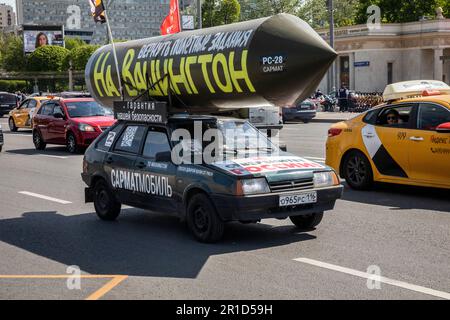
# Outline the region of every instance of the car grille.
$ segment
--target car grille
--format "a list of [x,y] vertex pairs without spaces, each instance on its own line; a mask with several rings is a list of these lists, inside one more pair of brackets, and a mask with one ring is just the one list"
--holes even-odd
[[272,192],[294,191],[312,189],[314,186],[313,180],[314,179],[310,178],[308,179],[294,180],[290,181],[274,182],[269,183],[270,188]]
[[0,129],[0,144],[3,144],[4,143],[4,139],[2,131]]

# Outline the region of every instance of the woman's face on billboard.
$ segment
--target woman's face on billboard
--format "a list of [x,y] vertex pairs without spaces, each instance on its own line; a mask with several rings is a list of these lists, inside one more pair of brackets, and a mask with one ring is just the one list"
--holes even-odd
[[43,46],[47,45],[47,37],[45,35],[41,34],[38,39],[38,42],[39,46]]

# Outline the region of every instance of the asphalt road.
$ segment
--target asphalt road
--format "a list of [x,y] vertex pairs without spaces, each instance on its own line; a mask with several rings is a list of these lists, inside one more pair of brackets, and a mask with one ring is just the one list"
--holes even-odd
[[[173,217],[125,207],[118,222],[109,223],[98,221],[92,204],[83,204],[83,183],[79,175],[82,169],[82,155],[68,155],[63,147],[51,146],[44,152],[34,151],[30,132],[24,131],[14,134],[8,132],[6,118],[2,118],[6,144],[0,158],[0,299],[266,299],[450,299],[450,203],[448,191],[442,190],[381,185],[371,192],[355,192],[346,187],[343,199],[339,200],[334,211],[328,212],[317,229],[306,233],[297,232],[289,221],[268,220],[256,225],[229,224],[222,243],[211,245],[201,244],[193,240],[186,227]],[[311,123],[307,124],[287,124],[280,136],[291,152],[323,161],[328,124]],[[79,282],[73,278],[68,266],[78,266],[83,276]],[[381,273],[380,283],[368,277],[373,273]]]

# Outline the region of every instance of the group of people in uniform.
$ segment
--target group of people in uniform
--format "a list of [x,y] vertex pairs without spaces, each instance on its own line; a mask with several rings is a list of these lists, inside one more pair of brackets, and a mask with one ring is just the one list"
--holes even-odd
[[[342,84],[338,91],[334,90],[330,95],[334,95],[336,102],[340,112],[356,112],[358,113],[366,111],[374,107],[383,103],[382,93],[378,92],[366,93],[352,91],[347,88],[345,84]],[[316,99],[320,98],[324,94],[318,89],[315,95]]]

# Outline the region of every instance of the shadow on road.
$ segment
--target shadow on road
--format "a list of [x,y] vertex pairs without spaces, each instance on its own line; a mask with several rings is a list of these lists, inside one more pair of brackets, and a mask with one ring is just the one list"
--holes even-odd
[[180,223],[178,218],[159,214],[143,214],[142,210],[125,209],[117,222],[105,222],[98,220],[94,214],[85,214],[70,216],[64,216],[53,212],[26,212],[19,218],[0,220],[0,241],[4,242],[43,257],[68,265],[78,265],[83,271],[93,274],[116,274],[136,276],[161,277],[195,278],[210,256],[242,251],[249,251],[263,248],[281,246],[296,242],[314,239],[315,237],[304,233],[300,233],[293,227],[276,227],[263,224],[253,225],[231,224],[227,226],[225,237],[221,243],[208,245],[196,242],[191,236],[185,225]]
[[450,213],[450,190],[432,188],[418,187],[402,185],[377,183],[372,191],[357,191],[352,189],[344,182],[345,188],[342,200],[368,204],[392,207],[392,210],[398,210],[415,209],[446,212],[444,213]]
[[28,149],[19,149],[7,150],[6,153],[16,154],[21,155],[39,155],[56,156],[63,157],[78,156],[83,154],[81,152],[77,154],[72,154],[68,152],[65,146],[58,146],[56,147],[48,147],[44,150]]

